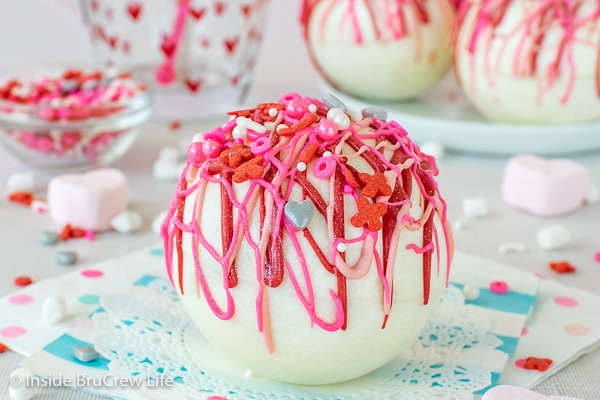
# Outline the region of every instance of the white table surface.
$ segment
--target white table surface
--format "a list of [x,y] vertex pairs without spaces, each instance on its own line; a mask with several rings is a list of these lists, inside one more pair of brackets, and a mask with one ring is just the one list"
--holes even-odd
[[[577,212],[560,218],[541,219],[513,210],[504,204],[500,195],[500,183],[507,158],[450,153],[440,161],[439,186],[449,206],[449,218],[464,221],[464,229],[455,232],[457,247],[463,251],[497,260],[530,271],[550,275],[547,265],[549,261],[566,259],[579,268],[576,274],[555,277],[558,281],[600,294],[600,263],[594,261],[594,253],[600,250],[600,204],[586,206]],[[162,146],[173,145],[190,138],[195,133],[211,128],[216,122],[185,124],[177,131],[170,131],[166,122],[150,122],[144,126],[141,136],[126,156],[114,165],[127,174],[132,194],[130,209],[141,213],[145,219],[142,232],[125,236],[117,233],[103,233],[92,243],[83,240],[66,242],[58,247],[77,251],[81,258],[78,268],[159,243],[159,237],[150,231],[150,223],[156,214],[167,207],[175,186],[175,182],[159,182],[152,178],[152,164]],[[73,18],[55,7],[54,0],[0,0],[0,70],[17,71],[23,67],[89,62],[91,58],[87,33]],[[273,1],[264,40],[264,45],[257,67],[255,83],[248,97],[248,104],[276,100],[284,93],[294,91],[311,96],[320,96],[316,81],[316,74],[308,59],[297,22],[299,0]],[[37,280],[53,277],[71,270],[67,267],[57,266],[53,257],[58,249],[37,244],[37,235],[41,230],[60,229],[46,216],[38,216],[29,209],[8,203],[3,186],[9,174],[28,169],[0,148],[0,297],[18,289],[12,282],[16,275],[28,275]],[[600,350],[579,359],[534,389],[542,394],[578,397],[588,400],[600,399]],[[552,223],[561,223],[573,234],[573,244],[560,251],[543,251],[536,246],[535,235],[539,228]],[[468,221],[462,214],[462,199],[472,196],[485,197],[491,211],[489,217]],[[14,352],[0,353],[0,399],[8,398],[8,376],[22,358]],[[35,399],[63,400],[72,399],[92,400],[100,397],[68,389],[52,388],[40,393]],[[600,153],[572,157],[588,168],[593,179],[600,183]],[[500,254],[498,245],[507,241],[524,243],[529,250],[522,254]],[[49,175],[36,171],[39,182],[38,193],[43,195]]]

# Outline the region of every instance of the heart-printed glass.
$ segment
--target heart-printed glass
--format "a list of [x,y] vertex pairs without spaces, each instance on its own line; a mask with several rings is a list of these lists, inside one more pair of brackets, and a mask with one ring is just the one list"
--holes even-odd
[[261,43],[267,0],[82,0],[83,11],[89,26],[96,61],[103,67],[114,67],[120,70],[129,70],[150,84],[154,92],[155,113],[158,118],[169,119],[201,119],[223,114],[239,105],[251,82],[256,57]]

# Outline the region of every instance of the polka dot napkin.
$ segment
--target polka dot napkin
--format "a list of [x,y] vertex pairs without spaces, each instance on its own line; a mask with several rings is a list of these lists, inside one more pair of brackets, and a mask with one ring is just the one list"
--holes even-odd
[[[514,344],[515,348],[507,353],[514,354],[508,365],[502,372],[499,382],[522,387],[532,387],[579,356],[594,349],[600,342],[600,296],[559,284],[550,280],[540,280],[536,299],[530,281],[535,280],[531,274],[509,266],[462,253],[456,253],[450,280],[484,288],[472,303],[497,311],[494,329],[495,333],[509,339],[522,330],[519,340],[505,340],[505,347]],[[100,296],[107,294],[126,293],[136,280],[146,274],[165,275],[161,249],[148,249],[101,263],[89,269],[78,269],[61,277],[32,284],[19,291],[0,299],[0,340],[16,352],[29,357],[68,331],[74,323],[97,309]],[[58,323],[46,323],[41,317],[42,304],[49,295],[59,295],[64,297],[67,307],[67,316]],[[524,369],[527,357],[549,358],[553,361],[546,371]],[[495,293],[494,287],[504,283],[508,285],[508,294]],[[518,324],[519,328],[516,333],[503,331]],[[531,316],[523,329],[524,314]]]

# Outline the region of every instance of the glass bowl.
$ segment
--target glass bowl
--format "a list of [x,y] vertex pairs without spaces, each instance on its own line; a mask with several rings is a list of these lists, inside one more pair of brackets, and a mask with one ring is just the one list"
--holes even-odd
[[137,137],[140,127],[151,115],[151,96],[144,84],[133,80],[125,73],[107,79],[100,71],[67,70],[54,76],[29,79],[13,79],[0,82],[0,140],[10,153],[25,163],[36,168],[56,171],[85,170],[109,165],[125,154]]

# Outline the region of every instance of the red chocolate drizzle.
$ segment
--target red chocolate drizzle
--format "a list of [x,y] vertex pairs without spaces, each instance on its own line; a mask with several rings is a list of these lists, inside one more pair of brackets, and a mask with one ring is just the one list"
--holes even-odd
[[[233,204],[225,186],[222,182],[220,191],[221,201],[221,226],[222,248],[224,257],[232,244],[233,238]],[[235,263],[235,259],[232,259],[228,275],[228,283],[230,288],[236,287],[238,283],[238,280]],[[223,178],[227,180],[231,186],[231,179],[229,174],[223,174]]]

